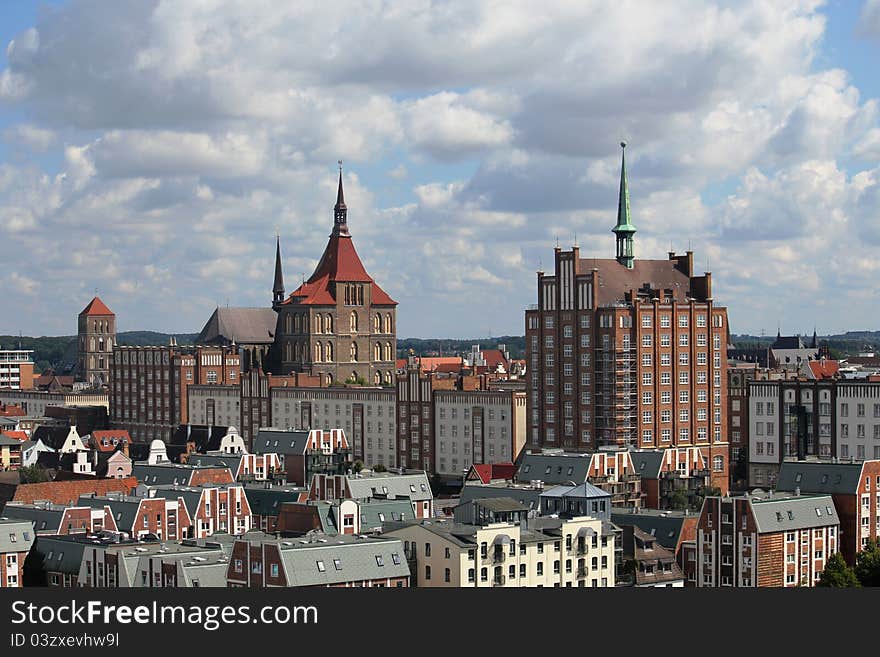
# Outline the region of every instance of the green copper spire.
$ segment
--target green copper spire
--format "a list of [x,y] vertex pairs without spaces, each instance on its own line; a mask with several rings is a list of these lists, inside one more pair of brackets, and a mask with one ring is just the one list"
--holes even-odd
[[616,260],[628,268],[633,268],[634,255],[633,250],[633,236],[637,229],[631,222],[629,197],[626,173],[625,156],[626,142],[621,142],[622,158],[617,225],[612,229],[616,236]]

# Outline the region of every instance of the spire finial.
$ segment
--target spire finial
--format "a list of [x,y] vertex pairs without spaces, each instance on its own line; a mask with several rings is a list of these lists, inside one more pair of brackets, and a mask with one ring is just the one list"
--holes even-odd
[[333,234],[348,235],[347,218],[347,208],[344,199],[344,195],[342,175],[342,159],[338,160],[339,170],[339,176],[337,198],[334,208],[334,225]]
[[284,302],[285,292],[283,278],[281,257],[280,250],[280,235],[276,228],[276,248],[275,269],[273,289],[273,300],[272,307],[277,311],[280,305]]
[[633,236],[636,232],[636,228],[631,221],[630,206],[626,171],[625,154],[626,142],[621,140],[621,170],[617,224],[612,228],[616,236],[616,260],[628,268],[632,268],[634,259],[633,246]]

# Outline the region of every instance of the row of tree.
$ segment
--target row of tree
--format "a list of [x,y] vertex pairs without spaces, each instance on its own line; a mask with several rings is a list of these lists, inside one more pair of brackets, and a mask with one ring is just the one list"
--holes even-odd
[[818,586],[840,588],[863,587],[871,587],[880,586],[880,541],[871,538],[864,549],[857,554],[854,567],[850,567],[839,552],[831,556],[826,563],[825,568],[819,580]]

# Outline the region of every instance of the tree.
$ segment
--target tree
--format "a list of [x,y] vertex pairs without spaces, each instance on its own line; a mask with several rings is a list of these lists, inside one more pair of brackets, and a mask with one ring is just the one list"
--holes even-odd
[[20,482],[24,484],[31,483],[49,482],[49,476],[45,469],[36,464],[31,466],[24,466],[19,469],[19,474]]
[[387,470],[385,465],[381,464],[377,464],[372,468],[374,472],[386,472]]
[[364,466],[363,462],[360,460],[356,460],[352,465],[352,472],[355,474],[359,473],[363,468]]
[[847,565],[845,560],[841,553],[838,552],[831,555],[828,560],[817,584],[820,587],[846,588],[859,587],[860,583],[853,569]]
[[855,574],[862,586],[869,587],[880,586],[880,544],[877,539],[869,539],[864,549],[857,554],[854,570]]
[[669,504],[672,509],[679,510],[685,510],[688,506],[688,497],[686,492],[682,489],[676,489],[669,498]]

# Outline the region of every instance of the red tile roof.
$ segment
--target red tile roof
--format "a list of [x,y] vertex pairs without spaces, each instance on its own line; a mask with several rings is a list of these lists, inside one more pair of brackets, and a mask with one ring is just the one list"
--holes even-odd
[[488,464],[473,464],[472,469],[479,477],[483,484],[488,484],[493,480],[512,480],[516,472],[516,467],[513,463],[507,462],[502,463]]
[[117,442],[131,443],[131,439],[128,430],[96,430],[92,432],[92,446],[99,451],[105,452],[114,451],[116,446],[113,442],[114,437]]
[[84,309],[80,314],[80,316],[85,315],[95,315],[100,316],[113,315],[113,313],[103,302],[99,297],[95,296]]
[[123,479],[96,479],[57,481],[26,484],[18,484],[12,501],[30,504],[37,500],[47,500],[57,504],[75,504],[81,495],[88,495],[92,493],[103,495],[109,492],[117,491],[129,494],[138,484],[137,479],[131,476]]
[[28,435],[23,431],[16,431],[8,431],[0,433],[0,435],[8,436],[9,437],[21,441],[25,441],[29,440]]
[[827,379],[834,378],[840,367],[839,362],[835,360],[815,360],[807,361],[816,379]]
[[0,404],[0,416],[7,417],[15,417],[26,416],[26,413],[22,407],[10,404],[6,405]]
[[356,251],[350,236],[334,234],[330,238],[318,266],[310,278],[293,292],[284,303],[294,303],[310,305],[336,305],[334,281],[349,282],[362,282],[371,284],[372,303],[379,305],[398,305],[395,301],[368,275]]
[[509,364],[503,353],[497,349],[491,349],[489,350],[483,350],[481,353],[483,358],[490,369],[495,370],[500,363],[506,371],[509,367]]

